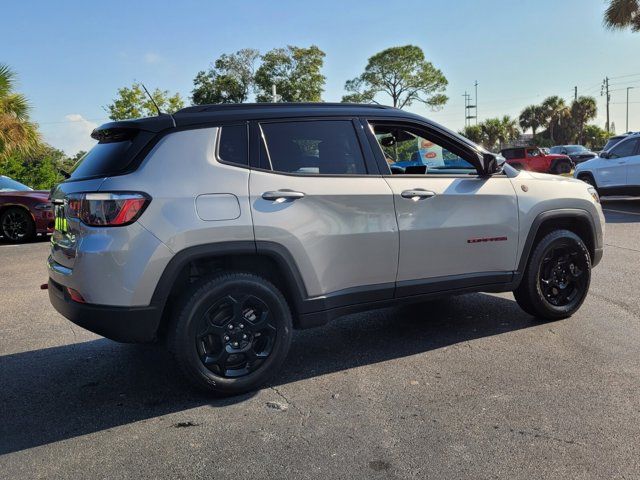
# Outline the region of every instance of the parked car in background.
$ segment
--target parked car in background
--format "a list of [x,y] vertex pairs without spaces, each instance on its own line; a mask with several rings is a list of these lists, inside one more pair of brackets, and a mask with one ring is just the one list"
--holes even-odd
[[52,233],[54,225],[54,219],[52,205],[49,201],[49,191],[36,191],[27,186],[8,177],[0,175],[0,235],[7,241],[18,243],[30,240],[38,233]]
[[600,195],[640,195],[640,133],[627,134],[607,150],[603,150],[598,157],[580,164],[575,168],[574,176],[593,186]]
[[538,147],[514,147],[502,149],[500,153],[505,158],[507,163],[517,169],[545,173],[562,174],[569,173],[572,169],[574,164],[569,156],[562,154],[545,154],[543,150]]
[[562,145],[558,146],[555,146],[550,149],[550,154],[557,154],[566,155],[570,157],[574,164],[577,164],[582,162],[596,157],[597,153],[594,152],[581,145]]

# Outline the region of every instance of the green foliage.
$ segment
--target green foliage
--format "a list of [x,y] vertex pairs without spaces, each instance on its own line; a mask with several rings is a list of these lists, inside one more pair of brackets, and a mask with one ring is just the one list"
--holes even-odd
[[36,150],[29,154],[25,154],[15,153],[0,159],[0,174],[8,176],[18,181],[35,189],[44,190],[48,190],[56,184],[63,180],[63,176],[60,171],[67,159],[62,151],[45,144],[41,144]]
[[481,125],[470,125],[472,126],[467,126],[462,130],[459,133],[473,142],[479,144],[485,144],[485,139],[483,131]]
[[506,115],[501,118],[491,118],[487,119],[478,125],[468,126],[459,133],[489,150],[500,149],[507,144],[511,143],[518,139],[521,133],[516,120]]
[[15,154],[26,154],[32,152],[40,144],[40,136],[36,124],[30,122],[29,117],[30,106],[25,96],[13,91],[15,84],[15,74],[6,64],[0,64],[0,160]]
[[426,60],[424,53],[419,47],[412,45],[405,45],[386,49],[370,57],[364,71],[360,76],[346,82],[345,88],[349,93],[343,97],[342,102],[365,103],[372,103],[379,94],[388,95],[394,107],[401,108],[410,106],[414,101],[422,103],[435,109],[445,104],[449,98],[444,94],[448,82],[443,73]]
[[546,120],[546,113],[544,108],[539,105],[530,105],[522,111],[519,117],[519,124],[523,131],[531,129],[534,137],[535,137],[537,130],[545,124]]
[[598,150],[602,149],[608,140],[611,134],[604,129],[599,127],[596,125],[585,125],[583,133],[583,145],[590,149],[594,150]]
[[619,30],[630,28],[634,32],[640,32],[640,0],[609,0],[609,4],[605,12],[603,23],[608,29]]
[[281,101],[288,102],[320,102],[326,78],[321,72],[324,61],[325,53],[315,45],[308,48],[303,48],[292,46],[285,48],[277,48],[269,51],[261,57],[262,63],[255,74],[256,101],[261,102],[267,102],[272,101],[272,85],[276,85],[277,93]]
[[231,54],[222,54],[208,71],[200,71],[194,79],[194,88],[192,92],[192,102],[196,105],[215,103],[241,103],[246,101],[254,83],[255,65],[260,55],[259,51],[254,49],[243,49]]
[[[117,98],[111,104],[106,107],[110,120],[117,120],[132,119],[157,115],[156,108],[144,91],[141,84],[135,82],[130,88],[124,87],[118,90]],[[155,89],[157,90],[150,92],[153,98],[163,113],[172,113],[184,107],[184,101],[178,93],[172,95],[166,90]]]

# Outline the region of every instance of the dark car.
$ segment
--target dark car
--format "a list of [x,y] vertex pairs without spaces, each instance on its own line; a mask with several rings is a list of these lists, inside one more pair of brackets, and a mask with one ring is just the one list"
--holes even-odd
[[558,146],[555,146],[550,149],[550,153],[555,154],[567,155],[571,158],[574,164],[578,164],[596,157],[597,153],[589,150],[585,147],[581,145],[562,145]]
[[40,191],[34,190],[27,186],[8,177],[0,175],[0,235],[7,241],[16,243],[28,241],[40,233],[52,233],[54,225],[54,217],[48,191]]

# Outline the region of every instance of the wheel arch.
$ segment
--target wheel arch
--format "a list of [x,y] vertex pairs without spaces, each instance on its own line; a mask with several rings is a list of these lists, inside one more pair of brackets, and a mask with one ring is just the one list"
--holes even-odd
[[265,278],[281,290],[287,300],[292,311],[295,326],[302,309],[302,303],[307,295],[303,281],[291,254],[282,246],[272,242],[233,241],[200,245],[187,248],[177,253],[166,266],[154,291],[151,302],[160,312],[159,336],[163,335],[170,320],[176,300],[198,279],[221,271],[236,271],[256,274]]
[[596,231],[594,222],[591,216],[586,210],[578,209],[557,209],[543,212],[537,215],[532,224],[527,236],[518,264],[515,281],[516,285],[520,282],[525,269],[533,249],[539,240],[552,231],[562,229],[571,231],[580,237],[586,245],[593,263],[596,256]]

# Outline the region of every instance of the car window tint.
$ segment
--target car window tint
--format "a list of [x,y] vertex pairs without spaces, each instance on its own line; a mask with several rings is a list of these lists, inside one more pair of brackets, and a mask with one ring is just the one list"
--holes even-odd
[[311,121],[289,122],[263,123],[261,127],[266,147],[263,151],[268,157],[272,170],[279,172],[303,174],[366,174],[366,170],[364,160],[352,122],[348,120],[329,120],[325,121]]
[[613,158],[621,158],[630,156],[634,154],[639,139],[631,139],[622,142],[613,148],[610,152],[610,156]]
[[221,161],[243,165],[248,165],[248,142],[247,129],[246,125],[229,125],[221,127],[218,149],[218,157]]

